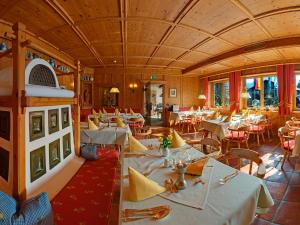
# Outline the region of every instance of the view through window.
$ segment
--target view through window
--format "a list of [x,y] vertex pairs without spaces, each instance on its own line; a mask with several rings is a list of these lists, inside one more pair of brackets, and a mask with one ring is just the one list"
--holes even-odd
[[300,74],[297,74],[296,77],[296,96],[295,94],[296,100],[295,99],[296,104],[296,108],[300,108]]
[[212,93],[211,93],[213,97],[213,106],[217,107],[222,106],[229,106],[229,82],[227,81],[222,81],[218,82],[214,82],[213,84]]
[[278,84],[277,77],[275,76],[265,76],[263,77],[259,77],[247,78],[246,81],[246,89],[250,96],[251,97],[247,99],[247,107],[253,107],[270,106],[277,107],[278,105]]

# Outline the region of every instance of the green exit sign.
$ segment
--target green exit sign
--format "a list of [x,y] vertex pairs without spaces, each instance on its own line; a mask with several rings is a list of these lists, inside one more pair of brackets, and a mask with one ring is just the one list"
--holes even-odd
[[152,74],[150,77],[150,80],[157,80],[157,75],[156,74]]

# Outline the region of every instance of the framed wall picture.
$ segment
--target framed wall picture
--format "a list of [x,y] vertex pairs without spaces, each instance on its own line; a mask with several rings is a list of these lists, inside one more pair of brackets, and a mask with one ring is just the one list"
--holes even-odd
[[177,97],[176,88],[170,88],[169,92],[169,96],[172,97],[176,97],[176,95]]
[[8,111],[0,111],[0,137],[7,140],[8,142],[10,139],[10,112]]
[[31,182],[35,181],[46,173],[46,167],[45,150],[45,146],[44,146],[30,152],[30,166]]
[[29,113],[29,117],[30,141],[32,141],[36,140],[45,136],[44,121],[44,112],[42,111],[38,111],[40,112],[31,112]]
[[49,134],[51,134],[57,132],[59,129],[59,113],[58,109],[52,109],[54,110],[49,110],[48,113],[48,122]]
[[61,110],[62,120],[62,127],[63,129],[69,126],[70,125],[70,121],[68,120],[70,120],[69,115],[69,109],[67,106],[66,108],[62,108]]
[[4,180],[8,181],[9,169],[9,152],[6,150],[0,147],[0,175]]
[[71,144],[70,137],[70,133],[63,136],[63,155],[65,159],[68,155],[72,154],[71,153]]
[[57,164],[59,164],[61,160],[60,153],[60,139],[58,139],[54,141],[49,144],[49,165],[50,169],[54,168]]

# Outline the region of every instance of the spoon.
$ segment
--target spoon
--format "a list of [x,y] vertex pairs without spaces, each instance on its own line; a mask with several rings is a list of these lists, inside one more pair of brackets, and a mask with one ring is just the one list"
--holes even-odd
[[123,223],[124,222],[127,222],[139,220],[149,218],[154,219],[156,220],[161,219],[167,216],[170,212],[170,208],[167,208],[167,209],[159,211],[152,215],[147,215],[140,217],[126,217],[122,218]]
[[239,174],[239,171],[235,171],[234,173],[228,175],[223,178],[219,179],[219,183],[221,184],[225,184],[225,183]]

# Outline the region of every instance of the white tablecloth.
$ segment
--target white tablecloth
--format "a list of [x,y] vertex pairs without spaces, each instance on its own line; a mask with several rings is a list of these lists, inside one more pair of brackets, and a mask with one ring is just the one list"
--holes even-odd
[[81,129],[80,137],[81,143],[104,144],[116,144],[121,146],[125,146],[126,145],[128,141],[128,137],[131,133],[130,129],[127,125],[125,128],[113,127],[107,127],[97,130],[95,130]]
[[230,122],[223,122],[217,119],[212,119],[214,120],[210,120],[202,121],[201,123],[201,127],[208,131],[209,131],[216,135],[219,139],[223,139],[225,137],[228,130],[229,125],[230,127]]
[[296,133],[295,144],[294,151],[293,149],[292,155],[295,156],[300,156],[300,131],[299,129]]
[[[140,113],[136,113],[132,115],[128,113],[127,114],[123,113],[119,113],[121,114],[118,116],[114,114],[116,113],[106,113],[108,114],[103,114],[102,119],[101,117],[101,121],[107,121],[107,120],[119,117],[123,119],[127,124],[129,120],[129,119],[136,118],[143,118],[143,117]],[[87,117],[89,118],[94,118],[94,114],[93,116],[92,114]],[[95,114],[98,116],[99,116],[99,114]]]
[[212,114],[215,111],[211,111],[206,110],[202,111],[188,111],[174,112],[170,112],[169,122],[170,121],[174,121],[176,125],[178,122],[179,124],[180,119],[181,121],[183,117],[191,115],[200,116]]
[[[171,201],[160,196],[159,195],[139,202],[130,202],[125,199],[124,191],[128,186],[128,179],[124,177],[122,180],[121,202],[120,207],[121,211],[126,208],[144,208],[153,207],[159,205],[168,205],[172,208],[170,214],[165,218],[155,221],[146,219],[138,221],[123,223],[120,218],[120,224],[141,225],[155,224],[166,225],[197,225],[201,224],[206,225],[247,225],[251,223],[254,218],[257,207],[267,208],[271,207],[274,203],[267,188],[262,180],[256,177],[241,173],[224,185],[219,184],[218,180],[233,172],[234,169],[210,158],[214,165],[214,168],[212,176],[206,205],[204,209],[191,207]],[[122,157],[123,163],[122,174],[126,176],[128,166],[131,166],[141,172],[151,172],[148,178],[151,178],[163,186],[162,180],[167,179],[166,174],[173,174],[172,168],[161,168],[163,158],[157,158],[146,156],[139,157],[132,157],[126,158]],[[189,151],[192,158],[204,156],[202,153],[194,149],[190,149]],[[172,158],[186,150],[175,150],[171,149]],[[180,192],[187,192],[190,190],[190,194],[196,196],[197,193],[188,188]],[[159,173],[162,176],[159,178]],[[186,145],[184,148],[187,149]]]

